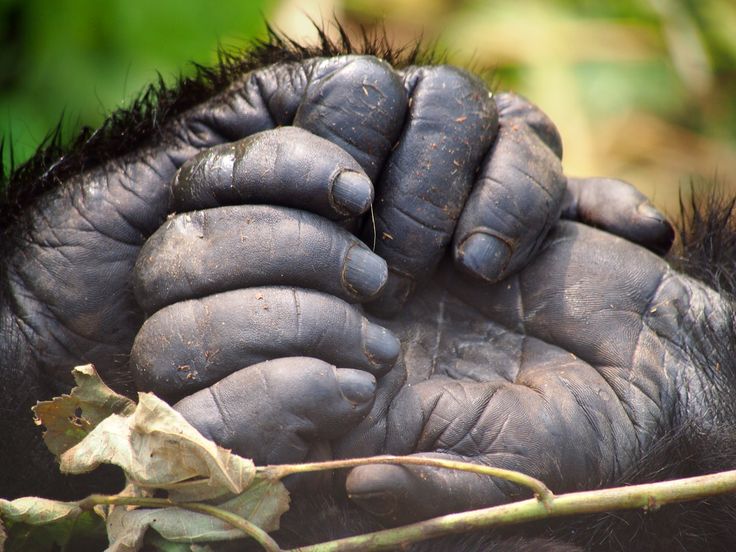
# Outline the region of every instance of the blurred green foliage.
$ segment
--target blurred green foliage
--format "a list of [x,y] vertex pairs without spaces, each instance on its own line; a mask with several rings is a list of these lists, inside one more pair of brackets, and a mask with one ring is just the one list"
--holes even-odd
[[16,162],[26,159],[63,116],[65,137],[81,125],[98,126],[108,112],[125,104],[160,73],[167,82],[173,82],[181,71],[187,71],[186,61],[210,63],[215,59],[217,46],[243,46],[248,40],[265,34],[265,22],[274,0],[221,0],[217,2],[204,2],[197,0],[0,0],[0,135],[6,139],[5,157],[8,161],[9,143],[13,146]]
[[65,135],[81,124],[97,126],[107,112],[126,103],[159,73],[171,83],[190,59],[204,64],[214,60],[217,44],[242,46],[247,40],[265,34],[264,16],[295,38],[315,34],[311,19],[328,23],[335,14],[351,33],[361,27],[385,29],[390,38],[398,45],[414,42],[420,35],[446,53],[448,61],[476,69],[492,69],[491,83],[501,89],[520,92],[542,107],[558,125],[566,145],[565,168],[571,174],[607,174],[629,179],[666,208],[675,208],[679,187],[692,175],[719,176],[736,184],[736,0],[225,0],[215,3],[198,0],[105,0],[0,0],[0,133],[14,145],[16,161],[25,159],[64,113]]

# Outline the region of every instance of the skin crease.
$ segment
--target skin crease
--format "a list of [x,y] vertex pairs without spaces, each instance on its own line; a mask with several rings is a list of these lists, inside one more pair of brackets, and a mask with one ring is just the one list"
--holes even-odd
[[[647,309],[654,301],[663,282],[675,287],[660,300],[669,305],[680,295],[702,295],[706,311],[726,312],[720,300],[693,282],[665,279],[666,265],[653,254],[597,232],[590,234],[573,226],[561,226],[558,232],[570,234],[570,238],[547,241],[548,253],[526,270],[537,269],[529,281],[551,283],[547,294],[575,289],[581,296],[568,292],[530,329],[524,327],[526,314],[482,309],[482,305],[502,305],[483,283],[453,274],[445,280],[428,282],[397,319],[373,318],[394,331],[403,345],[399,365],[379,382],[377,403],[364,422],[341,439],[325,439],[316,423],[309,430],[295,430],[292,445],[306,459],[360,456],[384,453],[437,452],[533,473],[562,491],[615,481],[647,452],[658,437],[690,417],[678,404],[683,401],[698,412],[709,407],[702,374],[692,369],[692,360],[659,338],[662,330],[675,335],[676,326],[650,332]],[[373,467],[354,470],[347,480],[347,490],[353,500],[392,523],[501,502],[518,495],[518,490],[491,483],[479,484],[477,477],[437,475],[433,470],[416,477],[413,469]],[[257,398],[244,389],[249,368],[179,402],[177,406],[204,434],[260,461],[278,461],[270,449],[260,450],[272,425],[238,424],[236,420],[258,416]],[[641,213],[642,200],[619,183],[607,186],[593,180],[576,182],[573,189],[590,197],[602,192],[615,199],[616,185],[628,202],[622,214],[632,218]],[[151,349],[146,325],[134,348],[134,360],[140,371],[170,356]],[[578,343],[570,338],[584,330],[565,317],[566,302],[581,303],[578,316],[590,320],[584,329],[599,339],[589,344]],[[509,169],[489,162],[480,173],[477,197],[491,196],[483,184],[500,182]],[[610,279],[611,289],[580,289],[578,279],[594,282],[619,271],[623,282]],[[517,308],[541,292],[530,284],[514,298],[498,295]],[[567,397],[563,404],[543,409],[539,420],[513,418],[512,412],[540,412],[540,405]],[[621,319],[607,315],[601,304],[612,305],[622,296],[635,302],[623,305]],[[600,454],[566,456],[580,440]],[[570,212],[589,212],[586,199],[567,202]],[[302,313],[321,307],[308,305],[322,296],[297,300]],[[688,304],[668,316],[698,319],[700,314],[687,313]],[[224,303],[241,300],[243,292],[227,291],[223,296]],[[675,393],[678,382],[691,389],[695,399]],[[526,454],[508,452],[528,442],[536,447]],[[579,421],[588,419],[592,410],[600,413],[583,432]],[[596,328],[621,327],[621,331],[603,339],[605,331]],[[318,252],[303,244],[304,262]],[[541,155],[538,161],[542,175],[551,163]],[[575,382],[559,375],[563,366],[572,371]],[[465,411],[476,415],[447,427],[447,420],[461,420]],[[541,450],[556,450],[541,460],[532,457]],[[501,347],[493,340],[477,344],[491,334],[503,340]],[[551,387],[541,399],[529,390]],[[465,359],[458,351],[471,350],[478,358]],[[494,418],[498,414],[507,421],[502,432]],[[559,458],[570,460],[564,473],[559,470]],[[587,275],[586,268],[604,265],[597,274]],[[265,296],[276,292],[260,285],[256,289]],[[652,404],[648,401],[659,387],[662,396]],[[474,443],[485,436],[499,434],[489,442]],[[634,266],[629,273],[620,269],[633,259]],[[505,152],[500,137],[493,152]],[[301,359],[293,359],[294,371],[299,374]],[[252,371],[267,371],[268,365],[257,364]],[[596,389],[596,398],[585,397],[589,388]],[[549,276],[561,267],[566,271],[556,278]],[[548,329],[559,326],[559,332],[550,338]],[[610,357],[613,351],[628,352],[625,356]],[[523,158],[524,147],[511,149]],[[579,246],[578,242],[592,242],[589,249]],[[460,272],[474,272],[460,263]],[[209,308],[217,312],[214,295]],[[459,239],[456,250],[462,250],[464,239]],[[305,326],[320,325],[319,321],[310,320]],[[567,259],[584,259],[574,266]],[[458,294],[464,303],[449,300]],[[271,388],[270,397],[283,395]],[[474,331],[458,331],[469,324]],[[504,136],[503,110],[500,136]],[[667,359],[658,371],[655,364]]]
[[[195,283],[213,276],[215,284],[180,290],[174,297],[150,299],[166,288],[135,266],[142,248],[157,228],[182,221],[172,239],[196,238],[221,211],[208,208],[199,222],[189,214],[166,220],[179,209],[193,209],[192,200],[206,206],[244,203],[273,203],[274,196],[294,199],[292,190],[311,179],[314,189],[327,188],[306,205],[320,213],[338,215],[343,225],[354,228],[373,197],[372,184],[389,189],[392,181],[381,176],[384,167],[420,164],[428,170],[417,176],[448,184],[439,198],[429,193],[416,202],[424,208],[407,219],[402,198],[382,198],[383,220],[410,236],[423,253],[403,275],[433,270],[451,237],[450,230],[461,211],[437,212],[433,205],[439,199],[461,205],[470,192],[478,165],[483,167],[499,121],[495,102],[479,80],[454,68],[441,66],[398,72],[377,58],[354,56],[301,59],[288,51],[284,57],[296,60],[270,66],[245,74],[234,73],[220,93],[182,112],[161,120],[153,137],[133,143],[129,151],[108,162],[74,174],[72,154],[37,177],[54,181],[54,170],[72,171],[65,181],[30,200],[21,196],[28,206],[3,229],[0,316],[0,365],[5,368],[0,393],[17,398],[0,422],[5,435],[16,435],[15,442],[31,442],[28,450],[8,449],[0,460],[7,475],[0,483],[5,496],[47,491],[61,483],[8,475],[20,471],[53,473],[27,412],[34,402],[66,390],[69,383],[68,367],[92,361],[105,380],[132,393],[132,372],[144,383],[150,362],[172,366],[160,349],[178,329],[175,321],[158,334],[150,323],[132,346],[144,320],[164,304],[170,312],[188,308],[187,292],[196,296],[258,283],[238,280],[243,274],[215,263],[221,273],[188,274],[183,266],[179,276]],[[393,267],[344,235],[339,240],[324,222],[314,223],[313,240],[299,234],[302,216],[278,206],[255,225],[247,215],[240,233],[253,230],[254,256],[246,255],[264,284],[310,286],[306,270],[294,270],[291,279],[271,280],[268,275],[282,272],[270,252],[298,247],[324,256],[322,244],[333,243],[336,257],[331,269],[340,271],[342,297],[361,302],[375,299]],[[339,347],[327,361],[382,374],[399,354],[396,338],[344,306],[334,311],[354,319],[355,342],[363,345],[363,357],[342,354]],[[274,319],[282,337],[271,352],[258,351],[265,334],[246,330],[237,335],[239,346],[250,353],[252,362],[296,354],[321,353],[318,348],[300,345],[299,339],[311,340],[310,333],[288,336],[295,326],[286,318]],[[189,158],[214,169],[192,175],[229,177],[241,191],[232,198],[225,193],[197,194],[195,187],[207,189],[213,182],[174,185],[176,170]],[[564,182],[555,156],[543,176],[557,186],[556,201],[528,220],[533,234],[517,236],[520,241],[535,239],[560,212]],[[175,380],[185,382],[182,390],[168,392],[158,380],[143,385],[173,399],[203,386],[194,361],[181,363]],[[200,349],[205,361],[220,363],[220,375],[242,368],[238,356]],[[309,292],[304,298],[306,312],[318,312],[333,300]],[[427,223],[442,225],[442,234],[425,235],[410,226],[428,215]],[[446,83],[453,95],[462,94],[463,101],[446,110],[438,100]],[[226,247],[217,239],[224,259],[233,255],[248,236],[243,234]],[[535,195],[538,181],[518,179],[508,185]],[[271,128],[293,126],[303,129],[310,138],[297,139],[286,129],[262,134]],[[516,125],[529,140],[540,140],[531,126]],[[75,495],[80,484],[69,481],[61,496]],[[439,145],[428,160],[423,145],[428,139]],[[247,162],[249,152],[260,147],[271,156],[252,155],[258,162]],[[236,153],[223,155],[218,147],[234,143]],[[443,133],[455,120],[464,123],[452,133]],[[196,356],[189,343],[183,343],[185,357]],[[325,167],[315,163],[314,151],[321,151]],[[399,307],[406,294],[385,301]],[[281,298],[277,302],[286,310],[292,300]],[[326,293],[335,293],[331,278]],[[297,230],[297,243],[289,237]],[[187,320],[175,314],[171,320]]]
[[[659,436],[692,424],[692,431],[714,431],[702,414],[718,407],[724,376],[710,372],[697,338],[710,332],[719,335],[730,318],[729,305],[712,290],[675,272],[647,249],[572,222],[557,223],[559,214],[620,233],[656,252],[668,249],[673,230],[642,196],[623,182],[593,179],[570,182],[560,172],[561,143],[552,123],[529,102],[509,94],[491,100],[481,83],[453,68],[411,68],[399,74],[372,58],[334,58],[270,67],[168,125],[168,140],[150,145],[126,159],[75,178],[40,199],[16,231],[3,259],[2,364],[33,365],[50,388],[64,380],[62,366],[93,359],[108,378],[131,368],[139,387],[178,401],[177,408],[206,435],[258,461],[276,462],[384,453],[434,453],[519,469],[543,479],[556,491],[610,484],[645,456]],[[415,469],[373,466],[355,470],[335,485],[388,524],[509,500],[520,495],[517,488],[471,477]],[[374,192],[381,260],[343,228],[355,229]],[[347,172],[346,188],[361,192],[336,196],[334,185]],[[444,86],[465,100],[455,104],[442,100]],[[220,332],[218,324],[238,316],[230,334]],[[180,337],[209,335],[205,344]],[[313,194],[294,196],[304,183]],[[132,349],[130,366],[119,361]],[[575,454],[582,442],[591,454]],[[211,247],[195,247],[204,238]]]
[[[519,274],[495,286],[478,285],[446,266],[438,284],[427,288],[391,328],[403,328],[405,384],[389,404],[386,418],[371,417],[336,447],[337,454],[377,454],[433,453],[445,458],[473,461],[532,474],[558,493],[614,484],[651,449],[661,436],[681,424],[695,420],[718,404],[717,387],[722,383],[717,375],[702,371],[691,354],[683,353],[686,344],[680,328],[701,325],[706,318],[727,325],[730,313],[728,304],[712,290],[671,270],[661,258],[607,234],[572,223],[561,223],[552,233],[538,257]],[[467,474],[389,466],[356,467],[347,478],[347,493],[364,506],[395,523],[504,502],[527,494],[510,485]]]
[[[515,277],[494,286],[472,281],[448,265],[412,299],[398,318],[381,322],[394,331],[402,343],[402,355],[393,370],[379,382],[376,401],[370,414],[344,437],[332,441],[330,454],[336,458],[380,454],[439,453],[441,457],[474,461],[529,473],[545,481],[556,493],[614,483],[646,454],[663,434],[694,420],[717,403],[718,376],[699,368],[701,360],[687,352],[680,326],[692,327],[692,335],[704,330],[703,320],[728,322],[729,306],[720,296],[705,286],[672,271],[664,261],[648,251],[610,235],[573,223],[561,223],[553,232],[539,256]],[[376,466],[353,469],[346,483],[351,498],[392,523],[406,522],[454,511],[500,503],[523,495],[518,488],[471,475],[426,469]],[[231,422],[209,421],[199,427],[209,436],[222,442],[221,426],[231,426],[240,417],[237,404],[249,404],[247,391],[222,400]],[[252,455],[261,437],[250,426],[243,435],[229,435],[227,445]],[[209,392],[198,392],[176,406],[197,426],[200,396],[210,398]]]

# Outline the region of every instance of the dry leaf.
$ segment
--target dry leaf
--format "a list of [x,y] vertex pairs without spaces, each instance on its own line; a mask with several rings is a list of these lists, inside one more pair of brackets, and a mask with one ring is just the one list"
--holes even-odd
[[36,424],[46,426],[43,438],[49,450],[58,457],[65,451],[78,443],[92,431],[96,425],[113,413],[128,414],[136,407],[134,401],[113,391],[102,382],[91,364],[74,368],[72,373],[77,384],[68,395],[63,395],[48,401],[39,402],[33,409],[36,417]]
[[198,500],[204,500],[220,496],[227,492],[238,494],[247,488],[256,473],[252,461],[238,456],[202,436],[177,412],[162,400],[150,393],[141,393],[135,411],[130,415],[111,415],[96,426],[84,440],[60,456],[62,473],[85,473],[104,463],[115,464],[124,470],[129,481],[140,487],[174,490],[179,486],[187,488],[190,493],[193,486],[197,486]]

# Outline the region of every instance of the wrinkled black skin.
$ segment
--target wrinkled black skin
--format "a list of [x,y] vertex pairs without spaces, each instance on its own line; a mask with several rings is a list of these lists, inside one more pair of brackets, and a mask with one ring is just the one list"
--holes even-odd
[[[104,166],[71,177],[31,202],[24,212],[5,229],[0,364],[5,378],[2,393],[23,413],[30,402],[66,388],[65,368],[76,363],[93,361],[104,376],[125,387],[127,357],[145,315],[186,304],[186,290],[171,299],[156,284],[146,288],[146,263],[138,264],[135,301],[132,270],[144,243],[173,209],[170,183],[176,169],[198,152],[258,131],[294,121],[345,148],[371,180],[384,176],[378,189],[378,227],[391,230],[391,210],[434,205],[448,205],[444,219],[426,206],[409,217],[419,221],[418,239],[427,232],[441,237],[424,243],[423,262],[407,261],[407,251],[383,245],[378,250],[389,262],[388,293],[379,298],[373,312],[384,313],[402,305],[419,279],[417,293],[391,322],[380,319],[382,325],[392,327],[403,345],[400,363],[379,381],[376,401],[366,400],[373,390],[364,371],[332,371],[319,361],[286,361],[292,369],[312,368],[329,380],[322,395],[285,396],[283,412],[297,404],[297,413],[318,405],[317,415],[308,418],[311,425],[287,427],[281,443],[265,452],[264,433],[242,434],[241,427],[223,433],[223,422],[269,414],[251,405],[251,412],[236,409],[223,414],[232,418],[202,418],[197,408],[178,407],[204,430],[225,444],[267,461],[288,461],[295,441],[288,434],[302,432],[299,458],[438,451],[525,470],[548,482],[555,491],[611,484],[629,479],[641,458],[656,457],[665,443],[714,444],[733,418],[731,410],[731,306],[726,296],[672,272],[664,262],[644,250],[599,232],[566,222],[546,236],[562,209],[571,217],[606,227],[605,217],[586,213],[596,202],[586,202],[581,192],[565,197],[554,154],[561,153],[556,135],[546,123],[503,123],[493,149],[482,165],[474,187],[475,168],[485,153],[483,142],[466,150],[462,173],[450,196],[428,197],[411,188],[428,178],[419,174],[416,183],[393,176],[383,164],[390,148],[399,156],[420,166],[425,149],[414,149],[404,158],[399,144],[412,144],[411,118],[402,131],[403,117],[389,117],[397,127],[329,127],[333,106],[318,89],[314,109],[297,109],[300,87],[351,64],[360,66],[359,76],[372,73],[374,61],[318,60],[252,74],[238,89],[169,121],[154,139]],[[500,502],[519,495],[518,489],[455,476],[407,481],[405,471],[397,468],[361,468],[348,477],[348,490],[364,506],[389,523],[404,521],[407,511],[418,517],[439,513],[436,508],[407,510],[369,500],[365,494],[389,486],[394,493],[405,485],[412,507],[435,505],[449,486],[461,499],[441,501],[449,510]],[[500,135],[521,127],[516,152],[529,140],[530,159],[537,160],[552,199],[531,237],[517,234],[519,214],[537,213],[536,196],[510,195],[510,205],[521,208],[504,220],[486,220],[482,206],[497,181],[507,181]],[[49,488],[39,475],[47,472],[40,451],[5,450],[17,492]],[[463,249],[466,236],[478,229],[502,242],[494,258],[511,256],[493,270]],[[327,311],[335,296],[359,301],[370,299],[374,293],[349,297],[355,291],[327,280],[323,295],[306,292],[300,303],[309,312]],[[323,358],[340,366],[356,366],[380,375],[388,369],[375,353],[392,354],[389,341],[357,358]],[[163,355],[149,332],[138,334],[139,352],[132,365],[140,382],[148,358]],[[371,84],[379,97],[366,113],[390,109],[391,87],[399,94],[404,90],[394,82],[378,82],[386,73],[381,68]],[[182,377],[183,387],[165,387],[157,378],[143,385],[174,399],[213,382]],[[222,288],[190,290],[197,302],[218,301],[219,292],[244,287],[274,284],[266,281],[226,282]],[[3,434],[25,444],[33,432],[16,418],[4,417]],[[351,380],[344,398],[359,408],[338,409],[331,375]],[[478,117],[477,127],[467,132],[490,141],[495,133],[492,113]],[[652,249],[666,249],[668,231],[655,214],[656,239],[642,239]],[[436,266],[454,233],[454,247],[436,279],[421,282],[422,275]],[[540,410],[538,401],[550,408],[551,426],[528,424]],[[313,378],[281,378],[294,387],[313,390]],[[215,384],[233,394],[253,392],[254,385]],[[587,442],[600,453],[591,455],[569,454],[572,447]],[[568,310],[575,305],[593,328],[580,328]],[[583,384],[575,386],[560,376],[562,367],[573,369]],[[232,377],[250,378],[276,364],[236,372]],[[525,306],[543,294],[539,309],[518,311],[518,296]],[[601,291],[594,287],[613,273],[622,278]],[[544,384],[562,386],[550,392],[557,405],[544,401]],[[278,369],[260,377],[279,389]],[[495,430],[498,412],[508,412],[508,426]],[[228,117],[234,103],[252,117]],[[300,221],[305,215],[277,208],[276,213]],[[635,332],[648,338],[634,356]],[[166,333],[177,330],[181,316],[163,325]],[[689,457],[695,472],[707,464],[698,457]],[[635,386],[621,384],[633,372],[640,374]],[[362,335],[365,349],[364,321],[347,335]],[[523,446],[525,452],[507,458],[503,451]],[[489,284],[515,271],[519,274],[495,286]],[[362,112],[360,102],[350,104],[353,116]],[[261,288],[270,301],[278,288]],[[413,87],[416,71],[408,70],[406,80]],[[463,137],[460,129],[448,131],[450,139]],[[711,350],[715,345],[722,358],[715,364]],[[397,199],[392,186],[408,186]],[[247,362],[283,355],[279,350]],[[514,122],[512,99],[505,117]],[[564,477],[555,469],[555,458],[566,471]],[[463,140],[439,151],[456,151]],[[348,427],[336,427],[331,412]],[[641,206],[638,196],[624,207]],[[232,211],[214,208],[212,217]],[[601,365],[612,367],[601,379]],[[301,353],[320,356],[312,347]],[[240,367],[224,366],[222,375]],[[588,420],[589,427],[568,420]],[[421,481],[438,481],[438,489]],[[507,546],[518,546],[515,539],[505,541]],[[474,425],[484,430],[472,437]],[[249,336],[257,344],[264,336]]]
[[[326,134],[333,133],[372,176],[376,175],[401,128],[407,98],[400,79],[385,62],[365,59],[335,58],[306,58],[315,52],[281,48],[286,63],[243,74],[238,63],[223,67],[221,74],[210,78],[212,86],[194,92],[195,98],[204,92],[219,93],[196,105],[168,100],[166,91],[159,94],[171,111],[151,111],[149,119],[160,117],[159,126],[132,121],[150,132],[148,136],[137,136],[118,157],[96,166],[94,150],[82,143],[79,148],[87,157],[71,154],[40,168],[37,184],[22,167],[18,174],[38,192],[35,196],[12,181],[9,196],[4,204],[4,212],[13,212],[3,229],[2,302],[0,309],[0,364],[3,368],[2,395],[15,398],[7,403],[1,432],[16,442],[31,443],[32,452],[21,449],[4,450],[3,495],[49,492],[51,483],[38,474],[54,473],[26,413],[35,400],[57,394],[68,387],[68,367],[83,362],[92,362],[112,385],[130,391],[134,388],[127,364],[132,342],[145,317],[133,294],[132,270],[141,247],[174,209],[170,204],[171,182],[177,167],[203,149],[295,121],[298,106],[310,103],[307,89],[340,103],[340,79],[374,92],[370,99],[348,113],[355,118],[351,127],[321,129]],[[129,129],[113,118],[112,130],[101,148],[136,131],[135,125]],[[360,118],[361,108],[368,113],[374,110],[384,113],[388,123],[373,129]],[[298,115],[304,120],[316,115],[313,130],[319,130],[320,115],[306,108]],[[252,59],[270,59],[274,54],[270,45]],[[324,110],[319,96],[310,104]],[[11,211],[12,204],[24,208],[21,214]],[[185,83],[182,94],[191,92],[191,84]],[[342,69],[341,78],[329,79]]]
[[[134,389],[128,362],[133,341],[145,318],[146,302],[134,296],[133,268],[144,243],[179,205],[170,185],[176,169],[199,152],[284,124],[300,125],[336,144],[377,184],[384,165],[402,160],[430,172],[415,175],[420,180],[429,176],[447,184],[450,193],[439,188],[418,200],[400,197],[392,204],[401,208],[401,201],[422,207],[438,230],[426,244],[425,261],[406,267],[395,263],[403,276],[413,277],[436,266],[449,240],[480,163],[494,138],[497,121],[496,107],[482,83],[452,68],[408,69],[401,75],[374,58],[312,58],[313,51],[281,48],[286,62],[243,74],[240,69],[253,69],[252,65],[234,63],[221,69],[224,75],[207,76],[212,84],[192,93],[201,103],[171,100],[167,91],[158,94],[167,109],[151,110],[148,120],[136,113],[130,115],[132,127],[128,128],[117,118],[52,163],[44,152],[13,176],[4,204],[0,317],[0,364],[3,368],[2,395],[15,399],[6,403],[2,431],[11,441],[27,443],[31,451],[15,448],[4,450],[3,495],[47,493],[54,485],[38,474],[54,473],[27,413],[34,402],[69,389],[69,366],[91,361],[110,384],[129,393]],[[541,243],[538,238],[557,218],[564,189],[558,158],[553,157],[550,178],[557,201],[540,213],[526,255]],[[375,351],[368,351],[362,367],[379,373],[387,368]],[[424,109],[436,105],[439,125],[423,130]],[[438,100],[446,84],[456,101],[449,109]],[[272,45],[250,60],[278,58]],[[78,494],[79,483],[71,483],[67,492],[59,488],[59,496]],[[392,219],[381,212],[393,203],[387,201],[375,210],[383,221]],[[432,139],[430,149],[422,148],[417,136]],[[117,153],[116,158],[103,162],[104,151]],[[436,207],[451,199],[454,207],[449,210]],[[115,139],[129,141],[127,149],[115,145]],[[192,83],[185,83],[183,93],[191,93]],[[449,124],[461,125],[452,133],[447,132]],[[415,143],[415,148],[401,149],[403,143]],[[253,334],[249,339],[258,343],[263,336]],[[521,134],[534,134],[531,129],[520,128]],[[271,356],[283,356],[288,351],[275,351]],[[216,95],[202,99],[202,92]],[[509,236],[524,243],[523,236]],[[348,356],[346,366],[355,365]]]
[[[665,261],[609,235],[564,222],[549,239],[541,255],[517,276],[483,292],[488,303],[475,294],[473,304],[504,324],[500,327],[483,315],[470,316],[466,303],[444,294],[446,330],[437,335],[438,318],[408,318],[422,321],[403,353],[409,377],[423,382],[396,392],[402,386],[385,378],[372,415],[341,443],[360,453],[433,451],[437,449],[478,459],[483,443],[467,439],[468,412],[476,411],[472,423],[492,431],[491,445],[499,450],[519,450],[522,456],[484,455],[491,465],[515,467],[543,478],[557,491],[672,479],[732,468],[736,454],[733,396],[735,388],[733,305],[736,231],[733,220],[734,202],[714,194],[698,197],[682,215],[679,248]],[[652,512],[621,512],[546,523],[437,540],[415,546],[412,550],[730,550],[736,545],[734,526],[736,500],[730,496],[668,507]],[[318,500],[308,499],[292,508],[302,530],[277,535],[284,544],[380,529],[347,503],[329,503],[331,510]],[[605,447],[606,432],[627,422],[598,425],[595,404],[595,371],[583,363],[602,356],[614,367],[623,356],[622,369],[609,369],[605,379],[626,392],[614,391],[616,407],[629,408],[635,430],[622,432],[625,441],[634,435],[640,444]],[[422,497],[423,480],[411,483],[408,502],[383,519],[404,520],[443,502],[437,489]],[[555,325],[537,324],[558,309],[551,309],[567,289],[566,301],[576,305],[576,298],[610,299],[613,309],[596,307],[571,319],[562,316]],[[579,409],[589,407],[588,422],[566,427],[562,422],[528,428],[528,421],[547,411],[533,405],[548,393],[554,396],[548,403],[580,420]],[[527,345],[522,355],[515,346],[523,339],[510,329],[518,322],[516,302],[507,300],[535,278],[541,269],[550,280],[546,285],[532,284],[525,304],[535,313],[525,318]],[[521,370],[514,382],[534,384],[534,376],[522,377],[541,358],[553,359],[532,395],[519,390],[517,402],[505,409],[514,391],[502,369]],[[532,342],[542,332],[547,343],[556,343],[568,325],[584,324],[587,331],[575,331],[576,342],[565,346],[576,354],[560,363],[551,345]],[[629,358],[626,318],[637,311],[646,313],[639,359]],[[572,278],[580,278],[583,287],[570,292],[571,286],[555,283],[564,271],[559,255],[571,253]],[[412,301],[410,308],[422,311],[440,299],[429,287],[421,300]],[[564,480],[555,481],[555,468],[544,468],[544,453],[549,450],[564,471]],[[402,469],[385,473],[391,491],[401,496]],[[428,380],[411,371],[428,366],[424,358],[438,353],[434,373]],[[646,309],[634,307],[637,293],[609,293],[632,282],[639,293],[649,288],[640,298]],[[620,376],[640,372],[636,387],[620,386]],[[367,467],[360,478],[369,482],[384,467]],[[535,293],[546,294],[543,309],[534,311]],[[432,409],[410,404],[417,395],[432,404]],[[473,495],[483,483],[479,481],[465,489],[463,499]],[[433,403],[432,395],[442,386],[451,391]],[[513,446],[514,429],[530,440]],[[324,511],[334,522],[325,533],[312,528],[325,528]],[[653,409],[639,388],[661,402]],[[665,363],[651,363],[650,357],[665,353]],[[493,489],[516,497],[516,488]],[[595,283],[603,289],[586,294],[586,287]],[[463,312],[459,323],[450,323],[455,312]],[[442,281],[452,288],[452,270]],[[569,369],[567,381],[560,376],[560,368]],[[443,385],[438,373],[451,374]],[[373,509],[386,503],[363,502]],[[592,430],[591,442],[585,444],[586,431]],[[697,280],[671,268],[689,271]],[[603,328],[613,335],[595,335]],[[645,337],[652,331],[659,336],[652,340]],[[476,410],[471,405],[493,404]],[[518,540],[520,535],[541,540]],[[452,347],[436,346],[454,340]],[[564,398],[577,393],[575,402]],[[400,443],[419,436],[407,446]],[[579,377],[587,387],[575,384]],[[598,326],[595,317],[606,319]],[[492,419],[501,412],[504,420]]]

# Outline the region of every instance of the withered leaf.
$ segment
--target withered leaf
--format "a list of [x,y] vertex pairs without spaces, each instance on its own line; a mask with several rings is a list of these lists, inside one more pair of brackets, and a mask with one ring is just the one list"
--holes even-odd
[[38,402],[33,409],[36,419],[36,424],[46,426],[43,438],[50,451],[58,457],[65,451],[77,444],[93,430],[96,425],[113,413],[130,414],[135,407],[134,401],[113,391],[103,383],[91,364],[74,368],[72,373],[77,384],[68,395],[63,395],[48,401]]

